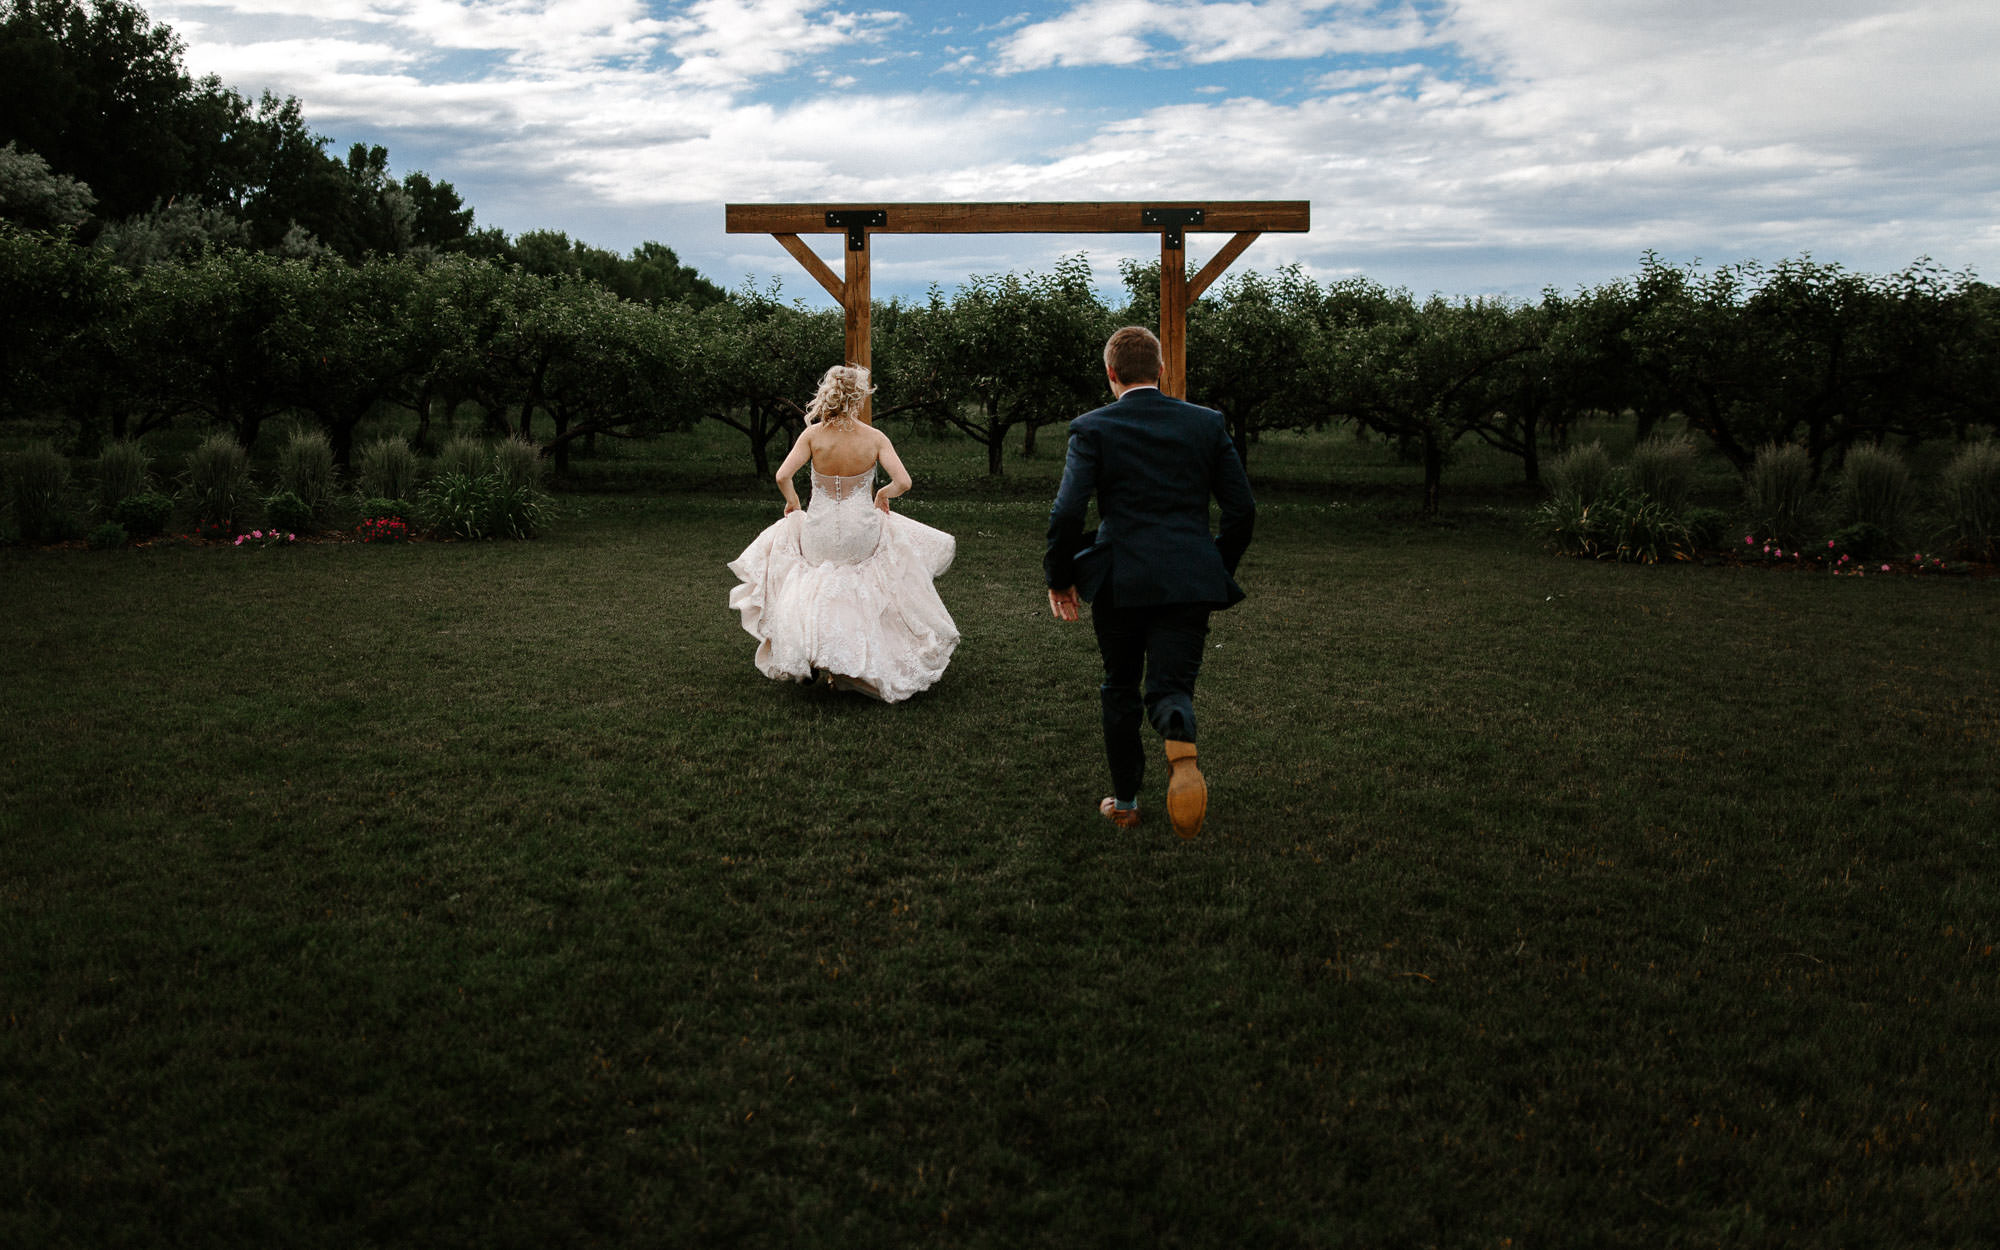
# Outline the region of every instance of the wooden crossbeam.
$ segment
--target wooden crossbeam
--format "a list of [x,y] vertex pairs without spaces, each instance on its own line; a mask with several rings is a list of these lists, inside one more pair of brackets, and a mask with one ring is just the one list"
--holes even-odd
[[726,204],[725,232],[785,234],[844,233],[847,227],[830,223],[827,214],[885,210],[886,223],[869,227],[869,233],[1152,233],[1161,228],[1140,223],[1146,209],[1201,209],[1203,223],[1184,227],[1192,232],[1304,232],[1310,229],[1310,206],[1308,201],[1160,201],[1143,202]]

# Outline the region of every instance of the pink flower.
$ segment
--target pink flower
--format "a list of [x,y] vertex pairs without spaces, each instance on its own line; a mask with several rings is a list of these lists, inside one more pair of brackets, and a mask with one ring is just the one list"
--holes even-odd
[[296,535],[293,533],[287,533],[286,538],[288,542],[296,540]]
[[264,533],[260,530],[256,530],[252,532],[251,537],[261,539]]
[[1891,565],[1884,562],[1881,566],[1881,572],[1887,572],[1891,571]]
[[1754,545],[1755,541],[1754,536],[1750,535],[1746,535],[1744,541],[1746,545]]
[[1829,539],[1826,546],[1830,549],[1835,548],[1835,544],[1834,540]]

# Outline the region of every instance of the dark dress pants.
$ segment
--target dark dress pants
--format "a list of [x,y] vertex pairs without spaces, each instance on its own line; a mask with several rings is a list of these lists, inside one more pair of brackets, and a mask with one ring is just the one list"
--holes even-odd
[[1144,773],[1144,749],[1141,740],[1141,722],[1148,722],[1165,738],[1194,743],[1197,727],[1191,698],[1202,660],[1212,606],[1205,603],[1121,608],[1110,602],[1108,590],[1092,603],[1092,621],[1105,668],[1101,692],[1103,735],[1116,798],[1136,799]]

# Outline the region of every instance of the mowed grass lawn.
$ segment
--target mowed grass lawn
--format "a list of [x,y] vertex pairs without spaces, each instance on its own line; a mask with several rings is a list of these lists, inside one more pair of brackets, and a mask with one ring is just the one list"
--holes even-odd
[[959,536],[959,562],[940,584],[965,640],[939,687],[895,708],[763,680],[726,599],[726,562],[778,509],[750,493],[566,497],[556,529],[533,543],[0,553],[0,1244],[26,1246],[1104,1245],[1243,1246],[1979,1246],[2000,1239],[1999,582],[1572,563],[1538,553],[1509,510],[1475,510],[1450,527],[1385,526],[1352,507],[1272,501],[1242,575],[1252,598],[1216,620],[1200,696],[1211,828],[1184,844],[1161,821],[1162,769],[1149,775],[1140,832],[1105,825],[1091,633],[1047,619],[1038,569],[1044,498],[912,499],[908,512]]

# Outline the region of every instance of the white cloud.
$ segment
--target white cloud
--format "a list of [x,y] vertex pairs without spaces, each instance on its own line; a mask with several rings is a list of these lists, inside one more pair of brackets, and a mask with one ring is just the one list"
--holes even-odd
[[689,16],[668,23],[675,37],[671,50],[682,62],[678,75],[694,83],[732,84],[784,72],[811,55],[875,36],[901,22],[900,14],[884,11],[857,14],[831,10],[818,0],[698,0],[689,7]]
[[421,54],[407,47],[384,42],[364,42],[321,37],[315,38],[281,39],[239,44],[217,42],[203,47],[199,63],[202,73],[214,73],[227,82],[272,78],[309,66],[308,75],[319,75],[331,70],[347,73],[370,67],[406,67],[420,62]]
[[1201,3],[1197,0],[1085,0],[1054,18],[1029,24],[997,44],[1000,73],[1062,66],[1132,65],[1144,62],[1209,64],[1248,59],[1309,59],[1336,54],[1397,52],[1431,43],[1424,21],[1406,6],[1381,13],[1350,0],[1239,0],[1227,3]]

